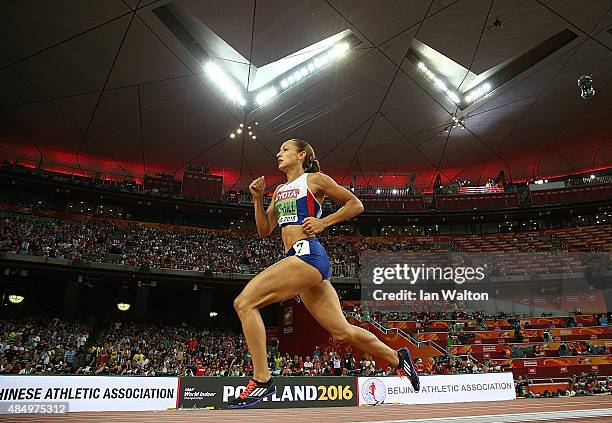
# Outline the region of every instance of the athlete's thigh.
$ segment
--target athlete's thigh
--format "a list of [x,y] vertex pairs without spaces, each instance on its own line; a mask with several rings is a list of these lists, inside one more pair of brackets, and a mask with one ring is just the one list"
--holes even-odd
[[321,326],[332,334],[344,331],[348,325],[348,323],[342,311],[339,299],[337,293],[329,280],[325,280],[320,283],[306,289],[300,293],[300,298],[313,317],[318,321]]
[[321,282],[321,275],[317,269],[294,256],[290,256],[283,259],[267,268],[252,279],[245,287],[239,296],[239,299],[246,301],[251,305],[258,308],[296,296],[305,289]]

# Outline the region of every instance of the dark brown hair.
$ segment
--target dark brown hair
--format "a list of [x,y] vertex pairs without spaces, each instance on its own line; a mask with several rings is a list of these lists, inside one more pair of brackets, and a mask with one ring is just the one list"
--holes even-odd
[[304,151],[306,152],[306,156],[302,164],[303,168],[306,173],[311,173],[320,172],[321,169],[319,161],[317,160],[313,149],[311,145],[304,141],[299,139],[293,139],[289,141],[294,143],[297,147],[299,152]]

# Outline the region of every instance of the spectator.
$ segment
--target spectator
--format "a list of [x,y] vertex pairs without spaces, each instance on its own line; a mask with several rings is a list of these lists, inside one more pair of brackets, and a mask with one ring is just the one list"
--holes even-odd
[[341,375],[342,371],[341,360],[339,356],[335,353],[333,353],[333,360],[332,358],[333,363],[334,375],[339,376]]
[[414,366],[418,374],[424,374],[425,372],[425,365],[424,367],[423,362],[422,358],[418,357],[414,360]]
[[545,355],[544,346],[542,345],[536,345],[534,348],[534,353],[535,357],[544,357]]
[[569,356],[571,355],[571,353],[568,346],[565,342],[561,342],[559,346],[559,355],[560,357]]
[[524,337],[521,330],[520,326],[516,326],[514,332],[514,342],[521,343],[524,341]]
[[602,326],[607,327],[608,325],[608,318],[607,314],[602,314],[599,320],[599,325]]

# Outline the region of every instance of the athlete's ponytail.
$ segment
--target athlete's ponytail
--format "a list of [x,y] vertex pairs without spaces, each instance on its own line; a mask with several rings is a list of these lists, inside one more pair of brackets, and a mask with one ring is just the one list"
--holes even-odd
[[311,173],[320,172],[321,169],[319,161],[317,160],[313,149],[311,145],[304,141],[297,139],[290,140],[295,144],[300,152],[305,150],[306,156],[302,164],[303,169],[307,173]]

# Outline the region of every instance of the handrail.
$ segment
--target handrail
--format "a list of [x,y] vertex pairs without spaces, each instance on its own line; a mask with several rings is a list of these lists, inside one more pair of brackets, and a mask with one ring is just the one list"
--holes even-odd
[[456,357],[462,358],[460,357],[466,357],[471,360],[471,361],[475,363],[479,363],[479,360],[478,360],[470,354],[460,354],[453,357],[457,358]]
[[[446,356],[452,358],[456,357],[452,353],[443,349],[438,345],[436,343],[429,340],[424,341],[420,341],[405,332],[401,329],[397,328],[388,328],[384,326],[378,322],[371,319],[366,321],[374,326],[378,329],[385,334],[387,334],[390,332],[396,333],[405,338],[411,342],[418,347],[425,346],[429,346]],[[358,314],[354,312],[345,312],[345,314],[354,318],[361,322],[364,322],[364,319]]]
[[[513,315],[515,316],[499,317],[500,318],[492,317],[483,317],[484,320],[488,320],[503,321],[509,319],[518,319],[522,321],[526,320],[535,319],[552,319],[574,317],[576,316],[559,315],[555,315],[543,317],[535,316],[527,317],[520,315]],[[477,318],[471,317],[469,318],[458,318],[454,319],[446,318],[442,318],[430,320],[430,322],[469,322],[473,321],[475,322]],[[419,320],[389,320],[389,322],[400,322],[417,323]],[[594,314],[581,314],[578,316],[591,316]]]
[[[494,329],[490,330],[483,331],[469,330],[464,330],[453,333],[481,333],[504,332],[513,332],[515,329]],[[610,328],[611,326],[591,325],[593,326],[587,326],[563,327],[554,327],[550,330],[567,330],[587,328]],[[450,332],[443,330],[439,330],[437,331],[429,331],[423,333],[429,333],[433,334],[440,333],[446,334]],[[547,328],[542,328],[526,329],[522,328],[521,331],[543,331]],[[580,339],[578,340],[569,340],[572,341],[581,341]],[[561,342],[559,341],[553,341],[556,342]]]
[[[519,360],[531,360],[555,358],[555,359],[562,358],[584,358],[605,357],[609,357],[609,354],[597,354],[595,355],[571,355],[565,356],[543,357],[528,357],[506,358],[493,358],[489,359],[491,362],[496,361]],[[582,364],[588,364],[587,362]]]
[[[568,377],[548,378],[525,378],[524,380],[531,382],[531,384],[554,383],[559,383],[571,381],[571,376],[566,376]],[[597,378],[599,380],[607,380],[607,376],[605,375],[598,375]]]

